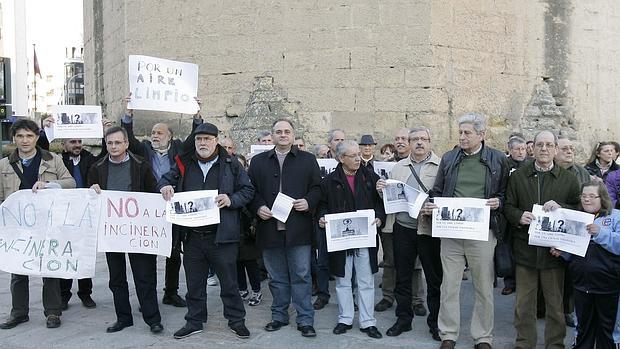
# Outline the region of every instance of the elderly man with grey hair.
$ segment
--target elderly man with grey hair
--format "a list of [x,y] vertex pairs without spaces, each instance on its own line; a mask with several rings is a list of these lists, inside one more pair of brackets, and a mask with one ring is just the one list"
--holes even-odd
[[[454,197],[486,199],[491,211],[490,224],[487,241],[481,241],[465,239],[441,238],[441,258],[443,270],[438,325],[442,342],[440,349],[453,349],[459,336],[460,324],[460,302],[459,298],[462,274],[467,259],[471,271],[475,292],[474,304],[470,330],[476,349],[491,348],[494,319],[494,307],[493,284],[495,274],[493,260],[497,234],[501,234],[503,217],[501,213],[509,174],[508,160],[503,152],[486,146],[484,141],[486,134],[486,119],[482,114],[468,113],[458,118],[459,136],[459,146],[443,155],[432,192],[433,197]],[[433,203],[428,202],[424,205],[425,210],[439,208]]]
[[262,130],[264,131],[259,131],[257,134],[257,140],[258,144],[263,145],[268,145],[273,144],[271,132],[266,130]]
[[328,132],[328,144],[329,150],[327,154],[327,158],[335,158],[336,147],[337,147],[339,143],[343,142],[345,139],[345,134],[344,130],[340,129],[336,128],[338,129],[333,129]]

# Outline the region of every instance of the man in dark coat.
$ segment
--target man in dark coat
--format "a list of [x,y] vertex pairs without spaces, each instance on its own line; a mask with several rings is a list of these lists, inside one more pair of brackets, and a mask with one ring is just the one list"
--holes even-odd
[[[292,122],[286,119],[276,120],[272,127],[273,140],[276,145],[274,149],[257,155],[252,159],[249,171],[249,176],[256,190],[255,198],[250,205],[250,210],[258,214],[257,243],[263,250],[263,261],[271,278],[269,285],[273,297],[272,312],[272,321],[265,326],[266,331],[275,331],[288,324],[289,319],[288,310],[291,299],[298,313],[297,326],[303,337],[316,337],[314,327],[314,310],[311,302],[312,290],[310,261],[312,237],[314,230],[312,210],[316,208],[320,199],[320,171],[314,156],[307,152],[300,151],[293,144],[295,136]],[[292,208],[285,223],[274,219],[271,209],[279,192],[294,199]]]
[[[150,165],[156,181],[159,181],[163,175],[169,172],[175,163],[175,158],[187,151],[191,151],[193,144],[187,138],[185,142],[178,139],[174,139],[172,130],[166,123],[158,123],[152,126],[150,139],[140,141],[135,137],[133,129],[133,109],[126,109],[126,113],[121,120],[121,124],[127,131],[129,142],[129,150],[133,153],[145,159]],[[169,258],[166,258],[164,295],[162,303],[179,307],[185,307],[186,303],[184,299],[178,295],[179,281],[179,273],[181,265],[181,256],[179,250],[173,249]],[[199,109],[193,118],[192,131],[203,122]],[[131,92],[124,100],[125,104],[131,100]],[[200,108],[200,101],[196,99]]]
[[[127,150],[129,145],[126,129],[116,126],[108,129],[105,133],[106,146],[109,156],[102,159],[90,168],[88,176],[88,185],[98,193],[102,190],[109,190],[139,192],[154,192],[156,188],[156,183],[148,163]],[[130,263],[143,318],[150,327],[151,332],[158,333],[163,331],[157,299],[157,284],[156,255],[137,253],[128,253]],[[126,270],[126,253],[106,252],[106,259],[108,266],[110,278],[109,285],[113,295],[117,321],[107,328],[108,333],[117,332],[133,325],[133,320],[129,298]]]
[[240,210],[252,199],[254,190],[245,171],[239,161],[218,144],[219,131],[214,124],[204,123],[196,128],[190,139],[194,140],[195,150],[180,158],[172,170],[163,176],[158,185],[164,199],[170,200],[175,192],[184,192],[204,190],[218,190],[219,194],[215,198],[215,202],[220,210],[220,223],[190,228],[180,226],[184,232],[184,265],[188,291],[186,297],[187,305],[186,324],[174,334],[174,338],[179,339],[201,332],[207,319],[207,295],[206,291],[208,270],[213,268],[220,281],[221,292],[220,296],[224,305],[224,317],[228,319],[228,327],[240,338],[247,338],[251,335],[244,323],[245,311],[238,287],[236,275],[236,264],[240,234]]
[[[358,210],[374,209],[376,218],[372,229],[378,229],[385,220],[385,213],[382,201],[375,189],[379,177],[372,169],[361,165],[361,159],[360,148],[356,142],[347,139],[337,146],[335,155],[340,162],[334,171],[322,180],[321,188],[322,196],[319,207],[320,227],[325,228],[324,214],[354,212]],[[372,338],[381,338],[382,336],[376,326],[376,320],[374,316],[374,285],[373,274],[378,271],[377,255],[378,243],[378,235],[376,235],[375,247],[343,250],[329,253],[330,270],[336,277],[336,292],[338,297],[339,311],[338,323],[333,330],[333,334],[342,334],[352,327],[354,311],[352,288],[352,278],[354,268],[357,284],[357,291],[359,303],[360,330]]]

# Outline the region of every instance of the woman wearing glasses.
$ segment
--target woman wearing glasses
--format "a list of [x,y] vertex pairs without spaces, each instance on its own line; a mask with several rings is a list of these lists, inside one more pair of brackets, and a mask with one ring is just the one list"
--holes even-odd
[[569,261],[569,269],[573,279],[574,287],[575,307],[578,321],[577,330],[577,336],[574,348],[614,348],[614,338],[613,334],[616,321],[620,288],[620,211],[613,208],[605,185],[599,181],[591,181],[583,184],[581,192],[579,209],[595,215],[594,223],[586,226],[591,238],[585,257],[567,254],[551,248],[551,253],[556,256],[561,256]]

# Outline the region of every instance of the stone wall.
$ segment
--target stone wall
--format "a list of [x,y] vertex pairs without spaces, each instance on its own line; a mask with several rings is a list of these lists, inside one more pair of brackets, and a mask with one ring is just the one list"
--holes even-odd
[[[122,114],[121,101],[128,91],[127,56],[133,53],[199,63],[199,97],[203,102],[203,115],[247,146],[252,140],[257,130],[267,128],[276,115],[292,117],[300,123],[299,130],[310,143],[323,143],[330,128],[345,128],[350,139],[371,132],[380,143],[389,142],[397,128],[422,124],[432,128],[438,151],[449,149],[458,142],[455,120],[461,113],[477,110],[489,116],[489,142],[503,149],[508,133],[521,130],[529,137],[542,128],[551,127],[576,137],[586,150],[598,139],[617,139],[620,134],[616,104],[619,62],[613,58],[620,47],[619,5],[613,0],[589,2],[547,0],[518,2],[507,0],[350,0],[226,1],[222,0],[186,1],[86,0],[84,6],[86,87],[87,103],[101,103],[109,117]],[[165,120],[187,133],[190,124],[189,117],[166,113],[136,112],[137,128],[143,130],[158,120]]]

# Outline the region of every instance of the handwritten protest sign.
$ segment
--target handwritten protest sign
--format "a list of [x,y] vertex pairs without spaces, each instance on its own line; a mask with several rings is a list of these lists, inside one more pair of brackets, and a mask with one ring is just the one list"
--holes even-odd
[[59,105],[53,107],[53,116],[55,121],[52,125],[52,137],[47,139],[53,140],[53,138],[103,138],[103,132],[101,106],[69,105]]
[[171,223],[166,221],[165,212],[166,203],[160,194],[132,192],[109,191],[105,190],[101,192],[102,206],[100,212],[100,221],[98,233],[98,252],[123,252],[153,254],[169,257],[171,252],[172,245],[171,230]]
[[95,272],[97,235],[96,230],[98,225],[100,200],[92,190],[86,189],[67,190],[55,189],[45,189],[34,193],[30,190],[20,190],[9,196],[0,206],[0,270],[16,274],[70,279],[94,277]]
[[198,82],[198,66],[195,64],[175,61],[140,55],[129,55],[129,84],[132,95],[127,107],[133,109],[165,111],[189,114],[195,114],[198,110],[198,105],[194,98],[197,94]]

